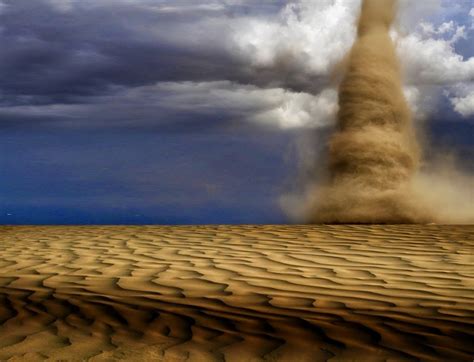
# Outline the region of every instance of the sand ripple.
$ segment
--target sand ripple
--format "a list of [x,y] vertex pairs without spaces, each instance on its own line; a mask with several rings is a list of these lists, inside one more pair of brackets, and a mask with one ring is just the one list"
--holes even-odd
[[474,226],[197,226],[175,227],[140,226],[59,227],[0,227],[0,360],[75,360],[108,361],[118,359],[132,360],[201,361],[272,361],[409,360],[472,361],[474,354]]

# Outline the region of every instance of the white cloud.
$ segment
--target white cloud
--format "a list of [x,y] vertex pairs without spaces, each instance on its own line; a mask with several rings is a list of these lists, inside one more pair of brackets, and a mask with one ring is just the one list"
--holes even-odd
[[[415,118],[426,118],[437,108],[443,91],[474,80],[474,57],[466,59],[456,51],[456,43],[461,39],[467,39],[469,34],[466,30],[466,25],[461,25],[457,22],[449,19],[437,24],[432,20],[424,20],[431,17],[426,14],[418,14],[418,23],[410,28],[405,28],[398,32],[392,31],[392,38],[396,41],[398,53],[403,67],[405,80],[407,84],[405,94],[415,115]],[[431,10],[434,14],[447,14],[438,1],[438,6],[434,6]],[[410,7],[424,2],[406,3],[404,13],[408,13]],[[458,97],[460,102],[464,97]],[[454,107],[454,100],[450,101]]]
[[462,38],[467,39],[466,27],[464,25],[462,26],[459,25],[452,20],[451,21],[443,23],[436,28],[433,23],[425,22],[420,22],[419,28],[421,29],[420,33],[425,36],[428,37],[447,35],[451,37],[444,40],[448,40],[448,43],[453,44]]
[[[465,117],[469,116],[474,115],[474,84],[471,84],[465,85],[460,85],[454,88],[451,93],[455,94],[449,98],[451,102],[455,111]],[[449,97],[450,93],[446,92]]]
[[152,91],[146,87],[141,90],[135,90],[131,97],[141,97],[136,92],[140,93],[144,91],[149,94],[156,92],[160,95],[159,100],[161,108],[198,113],[210,113],[214,114],[220,109],[225,113],[234,114],[244,120],[282,128],[311,127],[328,125],[333,121],[337,108],[337,93],[331,89],[324,90],[318,95],[290,91],[280,88],[270,88],[262,89],[255,86],[237,84],[226,81],[218,82],[170,82],[157,84]]
[[[232,37],[234,55],[244,60],[252,67],[258,69],[275,68],[291,77],[298,72],[308,77],[318,76],[329,79],[334,66],[338,64],[349,49],[354,39],[356,22],[360,4],[360,0],[310,1],[301,0],[288,4],[277,17],[242,19],[229,26],[234,33]],[[406,1],[401,2],[399,18],[402,26],[393,31],[404,72],[406,81],[411,93],[411,106],[417,118],[424,118],[429,114],[430,108],[436,108],[436,93],[441,94],[442,87],[474,80],[474,57],[466,59],[456,51],[455,44],[461,39],[467,39],[466,27],[449,18],[438,24],[429,19],[443,12],[442,2],[438,0],[420,2]]]
[[[468,81],[474,79],[474,57],[465,60],[462,55],[457,53],[453,44],[461,38],[466,37],[464,26],[456,26],[452,23],[443,23],[438,29],[429,23],[421,23],[421,32],[414,32],[405,36],[395,36],[398,46],[398,51],[403,65],[406,72],[406,78],[412,84],[449,84]],[[438,34],[445,34],[451,32],[452,36],[449,39],[426,37]]]
[[474,57],[464,61],[462,56],[457,54],[449,41],[430,39],[422,39],[416,34],[412,34],[399,40],[399,50],[407,75],[407,79],[412,83],[448,84],[458,82],[466,81],[474,79]]
[[253,117],[255,121],[267,124],[276,124],[281,128],[311,127],[324,126],[333,122],[337,109],[337,95],[336,90],[328,89],[315,96],[303,93],[296,93],[286,92],[279,90],[274,104],[272,108],[258,114]]
[[442,92],[442,86],[430,85],[405,85],[403,89],[404,94],[412,112],[414,120],[417,121],[424,120],[428,119],[433,112],[437,107],[443,95]]
[[233,50],[240,56],[248,60],[252,66],[261,67],[270,67],[277,66],[282,63],[291,63],[303,72],[313,74],[327,74],[335,63],[341,59],[350,47],[355,35],[355,23],[360,4],[360,0],[320,0],[318,1],[296,1],[285,6],[277,17],[268,19],[262,18],[243,19],[235,24],[233,37],[234,45]]
[[[216,114],[229,120],[246,121],[286,129],[298,127],[315,127],[328,125],[333,122],[337,108],[337,93],[329,88],[316,95],[290,91],[280,88],[260,88],[255,86],[237,84],[229,81],[193,82],[161,82],[154,85],[131,88],[118,87],[107,96],[78,99],[77,104],[34,105],[7,107],[0,109],[3,115],[20,115],[24,117],[40,117],[44,119],[55,117],[62,120],[58,126],[74,126],[76,120],[81,119],[83,125],[92,114],[101,114],[100,120],[94,119],[92,126],[101,126],[101,121],[105,124],[126,125],[144,122],[148,124],[158,123],[164,118],[175,119],[173,115],[184,114],[188,117],[197,116],[207,116],[214,119]],[[161,115],[155,117],[149,115]]]
[[451,99],[455,111],[466,117],[472,115],[474,115],[474,92],[471,93],[464,97],[458,98],[456,97]]
[[405,86],[403,90],[406,99],[415,117],[415,119],[421,119],[425,118],[425,114],[424,109],[420,106],[421,100],[420,101],[421,96],[420,91],[417,87],[413,86]]

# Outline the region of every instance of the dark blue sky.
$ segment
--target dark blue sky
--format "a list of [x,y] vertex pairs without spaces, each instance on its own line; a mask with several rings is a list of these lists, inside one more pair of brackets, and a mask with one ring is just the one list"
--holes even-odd
[[7,129],[0,133],[0,153],[11,157],[2,157],[0,164],[3,174],[0,182],[2,210],[0,222],[5,224],[44,223],[48,224],[103,223],[125,224],[234,223],[280,223],[286,220],[278,205],[278,198],[291,174],[295,174],[296,167],[286,160],[293,135],[275,131],[210,130],[203,132],[144,130],[59,130],[34,128]]
[[[0,224],[197,224],[220,223],[284,223],[289,221],[278,200],[298,180],[298,146],[301,136],[310,132],[325,134],[333,123],[335,98],[330,78],[330,63],[340,58],[350,45],[352,24],[341,30],[339,48],[332,43],[309,50],[307,44],[295,44],[291,39],[304,39],[305,28],[315,32],[308,41],[329,35],[310,22],[319,16],[336,29],[343,28],[336,23],[332,25],[327,15],[356,17],[357,0],[348,1],[349,7],[314,2],[313,9],[301,4],[285,9],[282,1],[263,6],[253,2],[179,2],[140,0],[133,4],[127,1],[3,0],[0,4],[0,168]],[[472,169],[474,120],[469,103],[474,71],[469,59],[473,55],[469,9],[464,1],[456,11],[442,3],[441,8],[416,10],[423,19],[433,22],[436,30],[419,35],[421,54],[429,50],[430,39],[446,45],[455,37],[457,26],[465,26],[466,35],[438,54],[437,63],[443,62],[443,53],[462,56],[449,62],[446,77],[424,75],[407,85],[418,89],[418,109],[424,112],[426,132],[434,149],[445,149],[456,153],[462,167]],[[436,27],[453,19],[456,23],[451,30]],[[418,64],[407,62],[408,74],[416,73]],[[432,55],[421,65],[429,70]],[[270,43],[280,36],[284,43]],[[339,39],[336,33],[327,38]],[[276,33],[267,33],[272,26]]]

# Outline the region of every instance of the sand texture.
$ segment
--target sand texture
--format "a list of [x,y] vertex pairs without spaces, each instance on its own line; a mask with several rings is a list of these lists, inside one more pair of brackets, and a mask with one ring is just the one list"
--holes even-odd
[[49,360],[132,361],[287,361],[406,360],[473,361],[474,354],[474,226],[196,226],[174,227],[142,226],[56,227],[0,227],[0,360],[23,361]]

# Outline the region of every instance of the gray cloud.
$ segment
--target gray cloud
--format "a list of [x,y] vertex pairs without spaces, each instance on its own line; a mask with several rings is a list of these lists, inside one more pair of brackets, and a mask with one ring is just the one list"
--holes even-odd
[[[15,123],[20,119],[25,119],[31,122],[53,122],[60,127],[107,127],[113,125],[117,126],[136,127],[164,125],[168,122],[177,123],[181,121],[187,122],[190,114],[194,120],[206,121],[207,126],[218,121],[241,123],[245,122],[258,123],[263,126],[277,125],[283,128],[324,125],[330,123],[336,110],[336,92],[331,89],[324,90],[316,97],[306,93],[295,93],[282,88],[261,88],[251,85],[239,85],[229,81],[193,82],[159,82],[153,85],[132,87],[117,86],[107,94],[91,96],[75,96],[76,103],[48,104],[23,104],[0,108],[0,121]],[[90,114],[101,116],[89,119]]]
[[[0,126],[22,122],[51,123],[57,121],[64,125],[70,125],[79,120],[84,124],[156,124],[176,120],[192,113],[201,119],[218,109],[227,121],[239,119],[287,127],[313,126],[330,124],[336,108],[336,100],[329,90],[333,85],[331,78],[332,67],[342,59],[353,39],[359,0],[274,2],[268,3],[238,0],[211,0],[194,4],[186,1],[115,0],[4,0],[0,9],[0,40],[2,44],[0,55]],[[405,29],[415,28],[398,36],[399,46],[410,84],[414,107],[423,108],[435,88],[428,89],[431,83],[436,87],[471,81],[474,68],[473,58],[464,60],[456,51],[453,38],[461,25],[453,22],[451,35],[444,19],[430,31],[430,13],[446,11],[438,0],[420,6],[403,3]],[[428,32],[416,28],[415,19],[427,19]],[[450,38],[435,38],[445,29]]]

